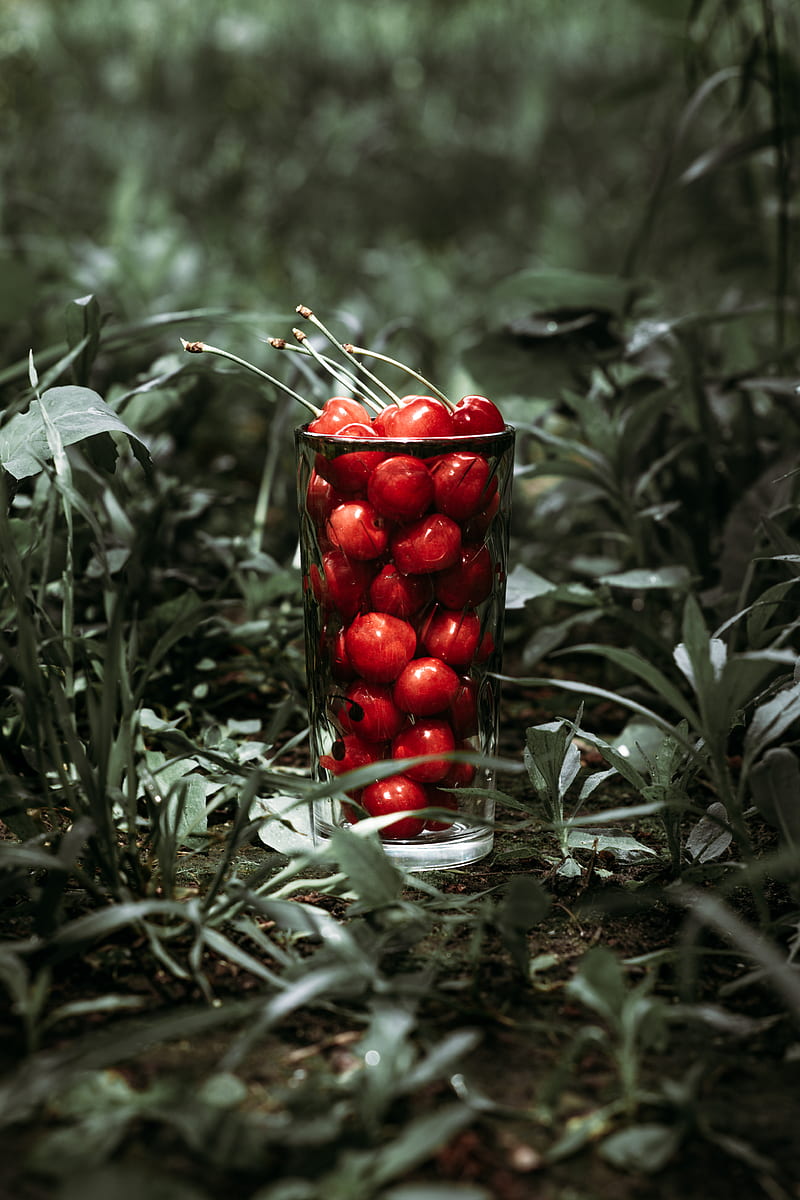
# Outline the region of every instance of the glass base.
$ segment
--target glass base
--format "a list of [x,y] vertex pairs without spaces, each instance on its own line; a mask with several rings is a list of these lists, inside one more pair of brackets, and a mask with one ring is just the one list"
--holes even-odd
[[[412,871],[424,871],[458,867],[475,862],[487,856],[492,851],[494,834],[492,829],[481,829],[455,822],[446,831],[419,835],[412,839],[382,839],[382,846],[388,858],[399,866]],[[316,844],[324,843],[333,827],[326,822],[317,822],[313,831],[313,839]]]

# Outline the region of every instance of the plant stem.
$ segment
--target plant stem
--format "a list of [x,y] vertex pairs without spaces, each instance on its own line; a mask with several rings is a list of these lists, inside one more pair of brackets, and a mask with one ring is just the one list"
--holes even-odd
[[[347,386],[357,393],[364,405],[377,413],[382,411],[385,406],[384,402],[345,368],[341,368],[329,358],[314,351],[305,341],[299,344],[288,343],[284,338],[269,337],[265,340],[275,349],[296,354],[303,357],[310,358],[322,365],[326,371],[340,382],[347,382]],[[307,364],[302,365],[308,370]]]
[[361,355],[375,359],[400,370],[416,380],[442,401],[450,410],[454,407],[446,395],[430,381],[407,365],[391,357],[367,348],[354,346],[348,342],[343,348],[352,355]]
[[315,326],[329,341],[355,365],[357,369],[386,394],[392,404],[399,404],[399,398],[384,382],[361,363],[356,357],[350,345],[339,342],[326,326],[318,319],[311,309],[304,305],[298,305],[296,311]]
[[246,369],[264,379],[294,399],[312,412],[316,418],[322,411],[286,384],[251,363],[228,351],[199,341],[189,342],[181,337],[181,342],[184,350],[189,353],[209,353],[228,360]]

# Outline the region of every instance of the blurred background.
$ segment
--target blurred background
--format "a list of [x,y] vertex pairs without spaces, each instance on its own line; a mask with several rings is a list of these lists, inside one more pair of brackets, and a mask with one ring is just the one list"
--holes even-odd
[[[106,398],[153,373],[184,372],[179,391],[127,405],[125,418],[148,435],[158,433],[160,402],[174,447],[190,452],[184,471],[221,463],[252,493],[275,416],[254,381],[213,364],[184,361],[178,336],[221,344],[272,370],[286,370],[259,338],[290,333],[296,303],[309,304],[345,337],[387,345],[446,388],[489,392],[521,421],[558,402],[573,346],[561,321],[593,321],[594,350],[619,346],[618,317],[671,320],[693,313],[752,308],[793,288],[789,149],[798,114],[796,5],[786,0],[599,0],[557,5],[545,0],[372,0],[237,0],[69,0],[2,0],[0,10],[0,400],[21,405],[29,351],[45,366],[74,338],[75,299],[93,295],[106,331],[89,380]],[[775,351],[775,325],[720,330],[717,348],[731,370]],[[288,430],[302,411],[284,414]]]
[[[116,322],[198,305],[252,311],[292,311],[298,301],[374,325],[402,317],[458,344],[486,318],[489,291],[500,281],[524,267],[554,267],[604,273],[644,273],[658,280],[674,306],[713,299],[769,266],[770,245],[758,235],[761,196],[756,173],[709,173],[680,184],[681,171],[725,137],[761,128],[769,92],[737,72],[763,43],[761,4],[679,0],[605,0],[557,6],[544,0],[414,0],[334,1],[296,0],[129,0],[111,7],[102,0],[2,0],[0,10],[0,345],[5,363],[62,336],[63,307],[74,297],[93,292]],[[690,97],[721,67],[734,77],[715,84],[674,147]],[[649,197],[666,168],[666,189],[654,228],[647,228]]]

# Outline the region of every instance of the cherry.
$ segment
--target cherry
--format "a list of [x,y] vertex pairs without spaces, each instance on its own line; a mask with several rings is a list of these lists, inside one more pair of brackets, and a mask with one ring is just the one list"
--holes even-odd
[[494,569],[488,548],[484,544],[462,548],[460,561],[437,575],[434,582],[435,597],[446,607],[454,610],[465,605],[478,605],[491,594],[494,582]]
[[467,520],[461,528],[463,543],[474,543],[483,541],[500,507],[500,499],[499,494],[496,490],[491,497],[487,498],[482,510],[478,512]]
[[452,452],[440,456],[431,469],[434,485],[435,502],[437,509],[457,521],[464,521],[480,512],[487,498],[487,491],[490,487],[490,468],[487,460],[479,455],[467,452]]
[[338,494],[330,482],[314,470],[311,474],[306,491],[306,509],[315,526],[319,527],[324,525],[333,508],[342,501],[342,497]]
[[448,437],[453,435],[453,422],[451,412],[444,403],[434,397],[413,395],[402,398],[398,406],[389,406],[376,417],[374,425],[382,436],[393,438],[427,438]]
[[356,616],[345,633],[345,646],[350,662],[357,674],[372,682],[392,682],[414,655],[416,648],[416,633],[408,622],[391,614],[371,612]]
[[387,517],[402,520],[409,520],[421,517],[429,507],[433,499],[434,491],[433,481],[424,460],[407,455],[398,454],[387,458],[376,467],[369,478],[367,493],[370,502],[378,512]]
[[369,744],[358,736],[353,734],[349,734],[336,740],[329,755],[322,755],[319,760],[320,764],[336,776],[344,774],[359,767],[368,765],[379,760],[381,756],[380,750],[374,745]]
[[[476,774],[476,765],[470,762],[455,762],[450,764],[449,770],[439,783],[440,787],[451,787],[456,788],[469,786],[474,782]],[[467,740],[456,743],[456,750],[463,751],[470,751],[474,749]]]
[[352,680],[354,673],[347,654],[344,638],[344,629],[339,629],[333,638],[327,641],[327,652],[333,678],[340,681]]
[[458,561],[461,549],[461,533],[459,527],[452,519],[441,513],[433,513],[397,531],[391,541],[391,555],[397,567],[405,574],[423,574],[448,568]]
[[348,687],[342,700],[342,707],[337,716],[340,725],[347,731],[355,733],[366,742],[377,743],[391,740],[401,729],[405,720],[404,715],[394,701],[390,685],[357,680]]
[[[363,449],[356,450],[329,458],[320,452],[315,456],[315,470],[341,492],[349,494],[365,490],[370,475],[377,465],[386,457],[383,451]],[[347,424],[336,430],[333,436],[357,440],[373,440],[379,437],[367,419],[366,421]]]
[[[366,786],[363,790],[360,801],[364,809],[372,816],[378,816],[390,813],[400,813],[427,807],[427,795],[424,787],[406,775],[395,775]],[[400,817],[381,831],[383,837],[390,839],[411,838],[420,833],[424,827],[424,821],[421,817]]]
[[393,563],[386,563],[371,582],[369,589],[369,601],[375,610],[406,618],[420,611],[432,597],[433,591],[430,579],[422,575],[403,575]]
[[[393,739],[391,749],[392,757],[397,759],[422,755],[447,754],[455,748],[455,738],[451,727],[448,722],[440,718],[430,718],[415,723],[400,731]],[[431,757],[426,761],[407,768],[405,772],[408,777],[421,782],[437,782],[447,774],[450,764],[446,758]]]
[[389,539],[389,535],[383,519],[369,503],[357,501],[341,503],[331,512],[326,528],[329,537],[334,546],[338,546],[349,558],[361,561],[367,561],[379,557],[386,549]]
[[471,611],[455,611],[448,609],[436,609],[425,621],[420,632],[420,642],[429,655],[440,658],[454,668],[464,668],[472,661],[478,648],[480,637],[480,625],[476,614]]
[[479,728],[477,698],[477,686],[474,680],[468,676],[462,676],[459,680],[459,687],[450,703],[449,714],[452,726],[457,737],[465,739],[477,734]]
[[[333,548],[322,555],[323,574],[319,581],[320,594],[318,597],[324,605],[337,611],[344,619],[349,620],[356,614],[364,601],[371,576],[371,571],[364,563],[352,560],[340,548]],[[315,581],[312,576],[312,586]]]
[[349,397],[334,396],[327,400],[323,407],[321,414],[309,423],[308,430],[315,433],[324,434],[335,434],[343,427],[352,422],[369,422],[369,416],[367,411],[361,403]]
[[486,397],[474,395],[468,395],[459,400],[452,413],[453,431],[459,435],[493,433],[504,432],[505,423],[501,413],[494,403]]
[[431,657],[414,658],[403,670],[393,685],[393,699],[398,708],[415,716],[431,716],[445,711],[461,686],[459,678],[453,669],[439,659]]

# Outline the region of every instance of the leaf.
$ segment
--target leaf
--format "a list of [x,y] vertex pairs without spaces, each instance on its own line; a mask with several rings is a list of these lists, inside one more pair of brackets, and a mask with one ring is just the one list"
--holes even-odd
[[787,688],[782,689],[774,697],[758,706],[755,710],[746,732],[743,749],[745,758],[750,761],[757,757],[764,749],[783,735],[800,716],[800,682],[796,682]]
[[449,1105],[414,1120],[401,1130],[394,1140],[377,1152],[374,1165],[374,1179],[379,1184],[388,1183],[427,1160],[437,1150],[443,1146],[473,1121],[473,1114],[463,1105]]
[[632,674],[636,675],[645,681],[657,695],[667,702],[672,708],[693,725],[697,724],[698,718],[691,706],[676,686],[656,667],[637,653],[618,647],[599,644],[581,644],[570,648],[570,654],[575,652],[595,654],[608,659]]
[[690,586],[691,574],[687,567],[678,565],[651,570],[637,569],[600,576],[599,582],[615,587],[632,590],[648,590],[657,589],[684,590]]
[[46,419],[42,410],[43,403],[63,446],[68,446],[102,433],[111,432],[127,435],[140,462],[148,462],[149,458],[145,444],[114,412],[97,393],[87,388],[71,386],[50,388],[42,397],[42,403],[33,399],[27,412],[16,414],[0,432],[0,465],[18,480],[38,474],[42,469],[42,464],[52,457]]
[[760,761],[753,766],[749,775],[750,786],[754,802],[762,815],[773,827],[778,828],[789,843],[800,847],[800,764],[796,755],[787,747],[776,747],[769,750]]
[[529,268],[511,275],[495,286],[490,295],[490,311],[503,321],[519,313],[547,312],[560,309],[570,309],[620,311],[626,307],[632,294],[640,285],[619,276],[594,274],[564,269],[547,269]]
[[371,909],[394,903],[401,896],[403,885],[403,876],[389,859],[377,838],[360,836],[350,829],[335,829],[330,836],[330,850],[340,869],[347,877],[350,886],[365,908]]
[[719,801],[710,805],[705,816],[696,824],[690,833],[686,843],[686,850],[695,862],[702,863],[718,860],[725,852],[732,842],[732,834],[727,825],[727,810]]
[[588,951],[581,960],[577,973],[566,985],[567,990],[572,996],[597,1013],[615,1028],[619,1026],[626,994],[623,970],[615,955],[607,947],[597,946]]
[[653,723],[634,718],[628,722],[622,732],[610,743],[630,765],[638,771],[647,770],[655,756],[666,740],[663,731]]
[[738,139],[721,143],[697,157],[684,171],[679,179],[679,183],[686,185],[690,184],[722,166],[737,162],[766,148],[772,148],[780,141],[784,142],[789,138],[796,138],[800,130],[796,125],[786,129],[768,128]]
[[616,1169],[652,1174],[661,1170],[674,1158],[680,1147],[684,1133],[681,1127],[652,1122],[632,1126],[611,1135],[600,1144],[599,1154]]
[[508,576],[506,586],[506,609],[522,609],[528,600],[534,599],[555,591],[558,586],[522,564],[517,564]]
[[610,831],[588,829],[571,829],[566,840],[570,850],[578,849],[604,851],[610,853],[621,862],[626,863],[638,862],[648,857],[656,856],[656,851],[631,836]]

